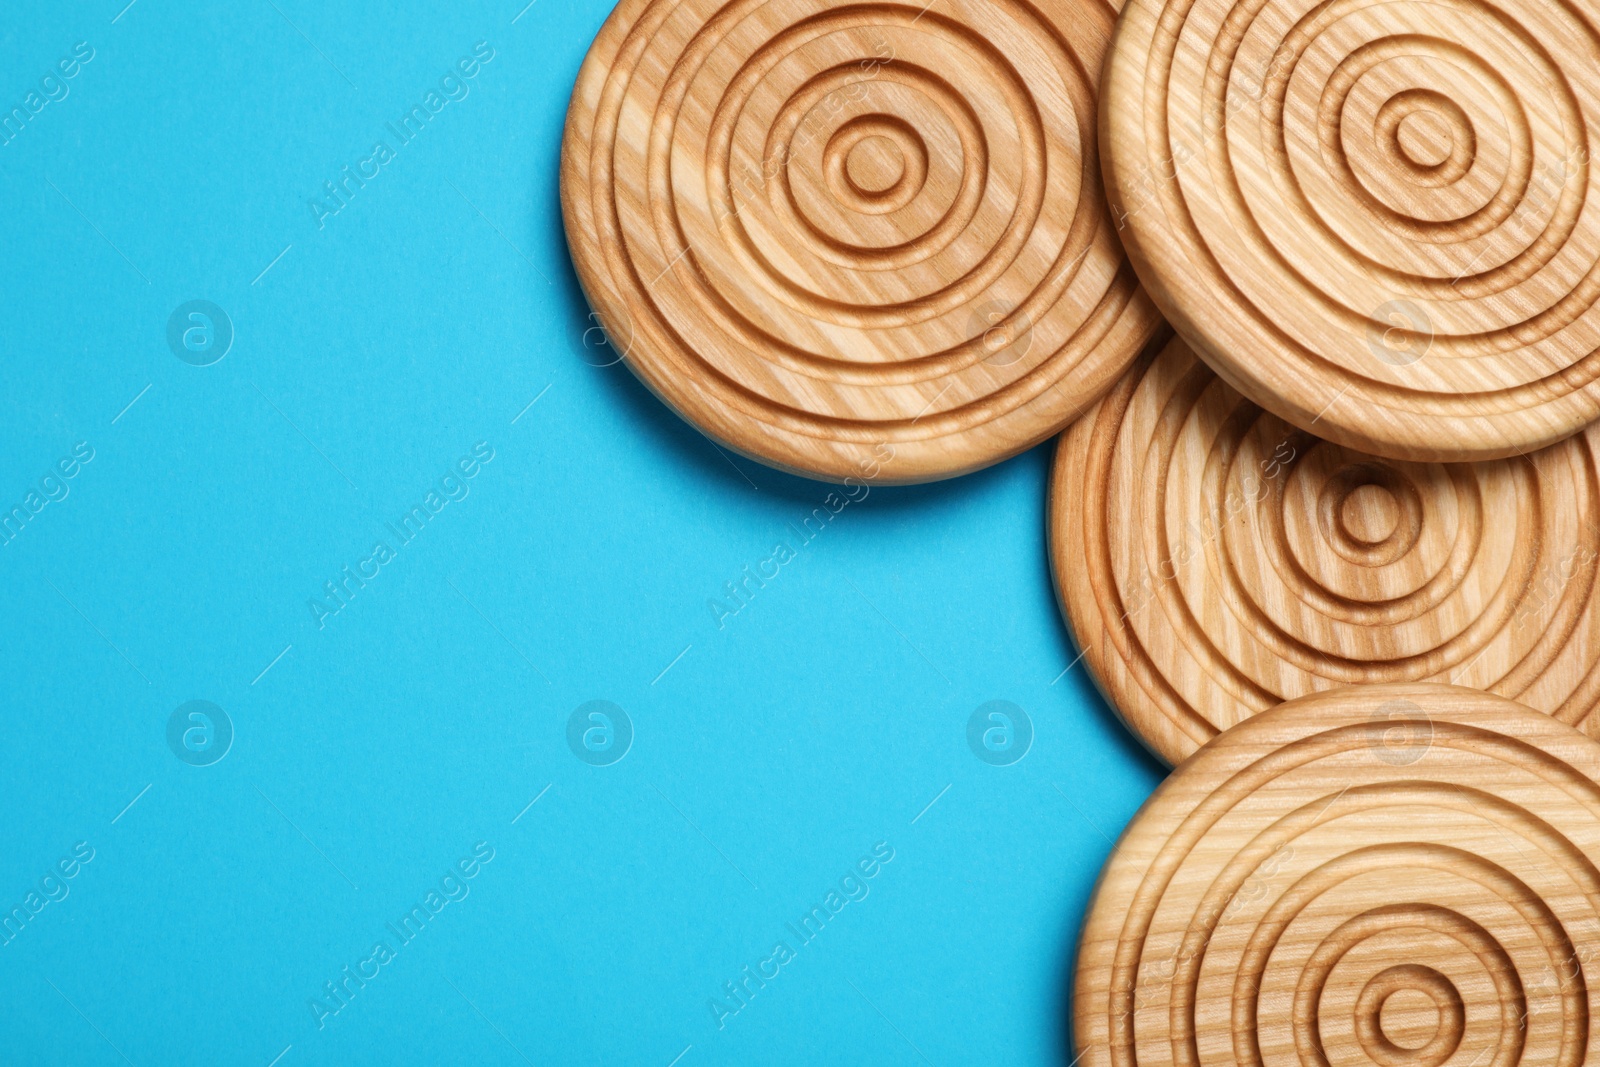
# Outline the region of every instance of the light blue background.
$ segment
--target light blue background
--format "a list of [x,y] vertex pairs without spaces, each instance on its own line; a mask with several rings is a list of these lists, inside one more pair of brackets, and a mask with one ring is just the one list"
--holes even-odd
[[[1091,690],[1048,585],[1043,508],[1049,448],[942,486],[870,490],[719,630],[706,604],[824,501],[830,489],[727,456],[661,406],[620,366],[598,369],[560,227],[556,171],[567,93],[607,0],[352,4],[95,0],[9,8],[0,35],[0,110],[10,110],[81,40],[95,56],[1,151],[0,510],[12,508],[81,440],[96,455],[1,553],[0,907],[10,910],[81,840],[96,856],[0,953],[0,1061],[22,1064],[580,1064],[1066,1064],[1070,966],[1083,906],[1110,843],[1161,774]],[[469,887],[319,1030],[309,1003],[481,840],[495,851]],[[721,1030],[707,1006],[881,840],[894,861]],[[320,630],[306,602],[369,549],[477,441],[496,458]],[[586,766],[566,746],[567,716],[591,698],[619,703],[637,732],[627,757],[609,767]],[[968,715],[994,698],[1024,707],[1037,733],[1028,756],[1008,768],[981,763],[966,744]],[[237,335],[220,363],[191,367],[167,348],[167,317],[191,298],[224,307]],[[237,734],[214,766],[187,766],[167,747],[167,717],[192,698],[225,708]],[[398,147],[386,129],[481,39],[497,54],[411,145]],[[320,230],[306,202],[382,138],[398,155]]]

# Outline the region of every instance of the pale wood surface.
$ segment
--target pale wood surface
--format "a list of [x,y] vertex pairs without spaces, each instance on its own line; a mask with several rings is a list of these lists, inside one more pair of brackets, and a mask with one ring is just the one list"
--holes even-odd
[[1292,701],[1229,730],[1176,769],[1133,819],[1102,871],[1081,936],[1073,1001],[1074,1036],[1081,1067],[1259,1067],[1264,1063],[1333,1067],[1511,1067],[1517,1063],[1580,1066],[1600,1050],[1600,870],[1600,745],[1561,723],[1499,697],[1453,686],[1355,686]]
[[1498,692],[1589,731],[1600,731],[1600,595],[1600,430],[1592,429],[1529,456],[1470,464],[1427,464],[1377,459],[1297,430],[1242,397],[1175,339],[1156,357],[1145,356],[1059,443],[1049,505],[1052,565],[1064,611],[1092,675],[1130,728],[1168,763],[1178,762],[1220,729],[1289,698],[1340,685],[1370,682],[1445,681]]
[[937,6],[848,5],[832,0],[624,0],[603,25],[577,78],[564,136],[561,185],[566,232],[580,280],[602,326],[633,371],[681,415],[716,440],[775,466],[823,478],[911,482],[954,475],[992,463],[1048,438],[1106,390],[1160,323],[1114,236],[1100,183],[1094,90],[1116,11],[1093,0],[942,0]]
[[1594,76],[1599,45],[1591,6],[1523,0],[1499,4],[1243,2],[1236,0],[1131,0],[1117,30],[1102,87],[1102,138],[1108,192],[1130,255],[1157,305],[1206,360],[1243,393],[1301,427],[1366,451],[1403,459],[1456,460],[1507,457],[1561,439],[1600,416],[1600,175],[1589,157],[1600,131],[1600,84]]

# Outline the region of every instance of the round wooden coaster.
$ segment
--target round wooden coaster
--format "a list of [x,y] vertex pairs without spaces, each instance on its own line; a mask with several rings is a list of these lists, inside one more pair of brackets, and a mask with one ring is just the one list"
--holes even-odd
[[1344,684],[1441,680],[1497,692],[1600,735],[1600,689],[1600,427],[1526,456],[1474,464],[1429,464],[1382,460],[1301,432],[1240,396],[1175,339],[1156,356],[1147,355],[1061,439],[1051,480],[1051,561],[1066,617],[1094,677],[1130,728],[1166,761],[1176,763],[1223,728],[1287,699]]
[[1588,156],[1600,129],[1600,98],[1593,76],[1600,35],[1585,8],[1540,0],[1293,4],[1275,0],[1131,0],[1119,25],[1101,91],[1108,194],[1132,258],[1156,303],[1223,376],[1252,399],[1294,423],[1347,445],[1394,458],[1445,461],[1505,457],[1559,440],[1600,416],[1600,178]]
[[1600,973],[1600,745],[1563,724],[1500,697],[1446,685],[1356,686],[1295,700],[1222,734],[1176,770],[1136,815],[1102,871],[1081,936],[1073,1008],[1074,1038],[1084,1067],[1247,1067],[1292,1063],[1320,1067],[1480,1067],[1543,1063],[1581,1067],[1600,1046],[1600,1019],[1593,1019]]
[[599,32],[577,78],[563,142],[561,189],[566,232],[581,283],[610,342],[652,390],[708,435],[766,463],[815,477],[910,482],[960,474],[1005,458],[1056,433],[1108,388],[1160,323],[1117,242],[1100,184],[1094,87],[1116,11],[1097,0],[949,0],[925,7],[804,0],[623,0]]

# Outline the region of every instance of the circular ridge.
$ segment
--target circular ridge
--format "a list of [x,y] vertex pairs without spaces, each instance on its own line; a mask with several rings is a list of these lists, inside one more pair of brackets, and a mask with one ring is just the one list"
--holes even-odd
[[1090,672],[1127,725],[1162,759],[1176,764],[1223,728],[1285,700],[1344,684],[1425,681],[1451,682],[1494,691],[1600,736],[1600,529],[1600,427],[1520,458],[1469,464],[1422,464],[1380,459],[1301,432],[1244,398],[1175,339],[1141,358],[1104,399],[1060,439],[1052,475],[1049,511],[1052,568],[1062,608]]
[[1104,392],[1160,326],[1117,241],[1100,183],[1094,88],[1117,10],[1089,0],[1001,0],[940,6],[819,0],[622,0],[599,32],[576,81],[563,141],[561,185],[564,222],[577,273],[603,334],[650,389],[713,439],[772,466],[830,480],[921,481],[965,473],[1019,452],[1058,432]]
[[[1293,700],[1235,726],[1201,748],[1158,787],[1115,844],[1094,891],[1080,937],[1072,1002],[1074,1043],[1086,1067],[1255,1067],[1292,1061],[1308,1067],[1503,1067],[1532,1062],[1579,1067],[1600,1044],[1591,1016],[1596,961],[1600,956],[1600,744],[1556,720],[1496,695],[1451,685],[1348,686]],[[1410,718],[1403,760],[1382,738],[1402,708]]]
[[1590,165],[1591,143],[1600,127],[1600,98],[1589,75],[1600,48],[1600,29],[1577,7],[1526,0],[1329,0],[1299,5],[1276,0],[1129,0],[1108,57],[1100,104],[1107,194],[1130,257],[1156,304],[1185,338],[1233,387],[1282,418],[1327,439],[1387,458],[1444,462],[1512,457],[1565,438],[1600,417],[1600,178]]
[[[1393,965],[1374,975],[1362,989],[1356,1004],[1356,1027],[1363,1051],[1380,1067],[1440,1067],[1458,1047],[1465,1025],[1465,1010],[1460,993],[1447,977],[1431,967],[1409,963]],[[1429,1003],[1433,1014],[1431,1025],[1424,1023],[1426,1034],[1418,1045],[1398,1040],[1394,1032],[1397,1028],[1395,1001],[1408,995],[1418,995]],[[1391,1017],[1385,1022],[1386,1009]]]

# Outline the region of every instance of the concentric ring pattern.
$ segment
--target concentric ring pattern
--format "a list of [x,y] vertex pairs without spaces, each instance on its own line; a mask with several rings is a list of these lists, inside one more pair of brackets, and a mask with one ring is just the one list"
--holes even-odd
[[1382,460],[1300,431],[1248,401],[1174,340],[1157,355],[1143,357],[1098,405],[1061,438],[1052,483],[1050,515],[1053,566],[1064,610],[1092,673],[1128,725],[1165,760],[1176,764],[1219,730],[1285,700],[1343,684],[1441,680],[1497,692],[1590,732],[1600,729],[1600,594],[1600,430],[1592,429],[1530,455],[1467,465]]
[[1356,686],[1295,700],[1226,732],[1177,769],[1141,809],[1111,854],[1094,895],[1081,937],[1073,1005],[1075,1040],[1084,1067],[1476,1067],[1542,1064],[1581,1067],[1600,1046],[1596,981],[1600,958],[1600,745],[1563,724],[1499,697],[1453,686]]
[[1445,461],[1507,457],[1559,440],[1600,416],[1600,205],[1591,155],[1600,126],[1600,31],[1588,6],[1546,0],[1132,0],[1119,27],[1101,90],[1107,189],[1131,256],[1154,300],[1205,359],[1246,395],[1294,423],[1352,447],[1395,458]]
[[598,35],[577,80],[563,144],[562,195],[568,239],[582,284],[610,341],[655,392],[712,437],[773,465],[824,478],[908,482],[963,473],[1027,448],[1060,429],[1109,387],[1159,325],[1115,237],[1100,183],[1094,87],[1116,11],[1097,0],[943,0],[938,5],[846,4],[831,0],[622,0]]

